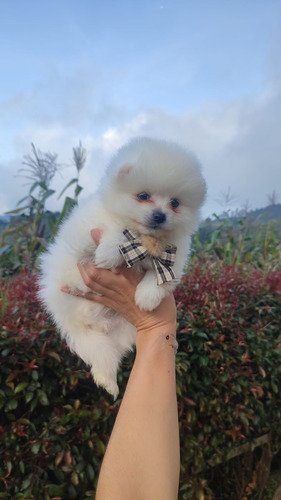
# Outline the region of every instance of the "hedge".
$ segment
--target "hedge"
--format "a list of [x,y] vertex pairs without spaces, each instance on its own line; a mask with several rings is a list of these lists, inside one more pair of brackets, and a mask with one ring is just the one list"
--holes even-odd
[[[179,349],[176,364],[181,443],[181,464],[180,499],[214,499],[261,498],[272,456],[280,449],[281,441],[280,419],[281,415],[280,368],[281,354],[281,270],[272,270],[267,273],[230,266],[193,263],[177,290]],[[128,378],[134,355],[125,361],[119,374],[120,400],[113,404],[105,392],[96,388],[84,363],[70,353],[45,315],[36,297],[36,277],[25,272],[7,282],[1,281],[0,398],[1,415],[0,420],[0,498],[37,500],[94,499],[97,477],[105,449]],[[254,444],[259,436],[269,436],[267,445],[226,462],[230,451],[246,443]]]
[[[280,449],[281,441],[280,419],[281,415],[280,363],[281,357],[281,270],[270,271],[265,275],[262,271],[243,269],[233,266],[210,266],[205,268],[197,263],[185,276],[176,292],[179,314],[180,349],[177,366],[182,450],[182,491],[187,491],[185,498],[193,498],[194,481],[190,483],[190,478],[196,478],[198,496],[210,493],[210,498],[220,499],[229,498],[260,498],[268,472],[271,460],[265,461],[266,445],[249,470],[241,460],[236,460],[240,471],[234,476],[235,460],[214,470],[207,465],[224,462],[232,450],[246,442],[253,444],[261,436],[270,435],[270,459]],[[265,465],[268,470],[258,470]]]

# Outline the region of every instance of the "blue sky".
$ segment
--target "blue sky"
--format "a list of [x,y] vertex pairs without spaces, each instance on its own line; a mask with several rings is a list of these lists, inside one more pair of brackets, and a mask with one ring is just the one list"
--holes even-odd
[[[14,177],[25,154],[29,153],[31,141],[42,151],[57,152],[62,165],[69,165],[72,149],[81,139],[88,152],[88,161],[81,178],[85,196],[96,189],[106,164],[114,150],[135,135],[147,135],[175,140],[194,151],[201,161],[208,186],[208,195],[203,215],[219,212],[224,208],[218,201],[229,188],[235,197],[230,208],[240,208],[248,203],[251,208],[266,206],[268,195],[275,189],[281,195],[280,139],[281,111],[280,95],[281,57],[281,0],[130,0],[41,0],[0,0],[0,180],[0,213],[15,207],[18,200],[26,194],[23,179]],[[76,173],[66,166],[55,180],[54,188],[61,189]],[[55,196],[49,208],[60,208]]]

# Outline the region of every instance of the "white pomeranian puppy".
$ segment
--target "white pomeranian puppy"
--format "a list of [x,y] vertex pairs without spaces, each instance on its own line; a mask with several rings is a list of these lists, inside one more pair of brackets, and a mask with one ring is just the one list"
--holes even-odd
[[[143,310],[153,310],[170,291],[174,289],[181,275],[188,256],[191,234],[197,229],[199,209],[204,200],[206,188],[197,160],[179,145],[165,141],[147,138],[136,138],[120,149],[110,163],[97,193],[72,211],[71,215],[62,225],[56,238],[42,258],[39,282],[39,296],[71,349],[89,365],[96,384],[105,388],[115,399],[118,395],[117,372],[121,359],[135,345],[136,329],[124,319],[104,306],[82,298],[63,293],[61,287],[66,286],[75,291],[85,292],[89,291],[82,279],[76,263],[92,261],[100,268],[114,269],[125,261],[137,270],[146,271],[137,287],[135,297],[136,304]],[[98,247],[92,240],[90,232],[94,227],[101,229],[102,235]]]

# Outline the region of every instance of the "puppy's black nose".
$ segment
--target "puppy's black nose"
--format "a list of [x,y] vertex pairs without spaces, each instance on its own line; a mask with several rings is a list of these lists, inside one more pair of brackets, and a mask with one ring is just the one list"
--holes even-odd
[[166,216],[165,213],[159,211],[155,211],[154,213],[153,211],[153,221],[155,225],[159,225],[163,224],[166,220]]

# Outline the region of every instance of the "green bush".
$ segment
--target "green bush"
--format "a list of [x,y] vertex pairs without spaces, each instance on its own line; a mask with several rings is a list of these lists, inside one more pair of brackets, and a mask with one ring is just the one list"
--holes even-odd
[[[280,333],[281,311],[280,222],[258,226],[242,221],[217,218],[206,223],[194,237],[191,262],[177,292],[179,348],[176,363],[181,445],[181,474],[179,499],[217,500],[262,499],[272,458],[281,448],[281,392],[280,385],[281,337]],[[119,375],[120,399],[113,404],[107,393],[96,388],[84,363],[71,354],[42,310],[36,296],[36,273],[38,256],[55,234],[60,223],[76,203],[82,189],[79,183],[79,174],[86,160],[85,151],[81,144],[72,150],[77,176],[67,184],[60,196],[70,187],[74,187],[73,198],[66,197],[60,214],[55,215],[45,209],[45,201],[56,192],[49,187],[58,167],[56,154],[42,153],[32,145],[32,155],[25,156],[24,167],[32,183],[24,207],[14,209],[11,223],[1,236],[0,263],[0,282],[0,410],[0,498],[38,500],[94,499],[98,472],[133,362],[133,355],[125,361]]]
[[[246,498],[255,498],[260,484],[254,480],[260,457],[253,461],[245,477],[233,475],[235,459],[225,463],[226,456],[232,449],[265,434],[270,434],[270,453],[277,451],[281,444],[280,425],[281,410],[280,369],[281,271],[274,271],[264,277],[263,273],[253,270],[245,275],[242,270],[234,267],[204,266],[194,263],[177,290],[179,344],[180,348],[177,356],[177,386],[179,406],[181,441],[181,472],[180,499],[192,498],[239,499],[238,492]],[[8,283],[1,282],[2,307],[2,320],[0,345],[1,371],[0,405],[2,410],[0,424],[0,452],[3,459],[0,469],[0,498],[19,499],[80,499],[93,498],[100,465],[119,405],[118,401],[114,404],[104,391],[97,390],[84,363],[71,354],[45,316],[36,298],[36,277],[24,272]],[[124,391],[133,359],[126,361],[119,375],[120,398]]]
[[[238,477],[233,477],[234,462],[225,467],[219,482],[213,471],[208,470],[208,465],[224,462],[230,451],[248,441],[252,443],[260,436],[269,434],[271,453],[279,451],[281,443],[280,419],[281,415],[280,363],[281,359],[281,270],[272,271],[265,276],[263,272],[247,268],[247,272],[235,266],[217,266],[212,264],[203,268],[201,264],[194,264],[175,293],[179,309],[179,328],[180,350],[177,363],[182,452],[182,493],[187,489],[183,498],[193,498],[187,491],[194,492],[194,477],[208,479],[207,483],[214,495],[210,498],[246,498],[246,490],[258,465],[254,465],[246,483],[242,465]],[[251,490],[252,495],[261,491],[261,484],[256,482]],[[202,482],[197,483],[197,492],[207,491]],[[241,483],[245,485],[241,493]]]
[[2,302],[1,355],[0,425],[1,443],[0,498],[48,499],[53,497],[70,498],[94,498],[95,483],[107,440],[111,430],[118,405],[106,400],[103,392],[97,390],[84,364],[71,354],[47,320],[36,298],[36,285],[34,277],[28,274],[22,274],[15,278],[6,291],[2,282],[5,292],[6,302]]

